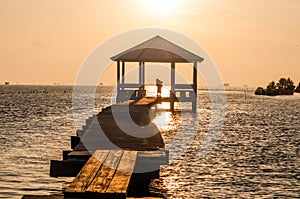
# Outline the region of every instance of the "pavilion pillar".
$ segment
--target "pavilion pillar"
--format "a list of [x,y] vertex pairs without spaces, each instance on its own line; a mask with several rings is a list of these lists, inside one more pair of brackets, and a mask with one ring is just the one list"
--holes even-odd
[[[124,86],[125,82],[125,61],[122,61],[122,74],[121,81],[122,79],[121,84],[123,84]],[[121,89],[124,90],[124,87]]]
[[175,94],[175,62],[171,62],[171,84],[170,99],[170,110],[172,111],[174,110]]
[[195,112],[196,112],[197,108],[197,61],[194,61],[193,70],[193,90],[194,92],[192,104],[192,111]]
[[139,98],[142,98],[144,96],[144,92],[145,76],[145,63],[143,62],[139,62],[139,86],[140,84],[139,89]]
[[120,102],[120,61],[117,61],[117,102]]

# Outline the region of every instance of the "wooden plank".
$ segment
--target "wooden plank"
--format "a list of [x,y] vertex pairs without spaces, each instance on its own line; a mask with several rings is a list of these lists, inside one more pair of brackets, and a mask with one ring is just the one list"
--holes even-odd
[[155,104],[157,100],[156,98],[143,98],[139,100],[134,103],[134,106],[147,106]]
[[90,152],[88,151],[73,151],[68,154],[69,158],[71,156],[92,156]]
[[65,192],[69,193],[84,192],[85,192],[88,187],[92,182],[96,175],[98,170],[101,168],[102,164],[107,157],[109,153],[109,151],[107,150],[104,150],[100,151],[96,151],[94,154],[88,161],[84,166],[76,177],[70,185],[66,188]]
[[137,88],[137,89],[142,85],[138,84],[121,84],[119,88],[124,88],[122,89],[131,88]]
[[70,160],[86,160],[86,161],[92,156],[90,152],[88,151],[74,151],[70,152],[67,156],[67,159]]
[[108,156],[105,160],[105,161],[102,165],[101,170],[99,170],[97,174],[93,180],[90,185],[86,190],[87,192],[98,193],[105,193],[106,189],[108,188],[111,181],[116,171],[116,169],[119,163],[123,153],[123,151],[117,150],[113,151],[110,151],[109,155]]
[[174,87],[175,91],[179,89],[193,89],[193,87],[194,89],[193,84],[175,84]]
[[63,160],[67,160],[68,158],[68,154],[73,151],[69,150],[64,150],[62,153]]
[[55,195],[25,195],[21,198],[24,199],[63,199],[64,197],[65,196]]
[[145,197],[139,198],[141,197],[137,198],[133,198],[131,197],[129,198],[127,197],[126,199],[164,199],[164,198],[150,197]]
[[[88,161],[70,185],[64,190],[65,197],[103,197],[124,198],[126,197],[129,184],[135,165],[137,157],[137,151],[126,151],[116,150],[110,151],[104,150],[106,151],[97,150],[94,154]],[[96,159],[99,157],[100,161]]]
[[[149,150],[157,150],[164,147],[163,143],[159,142],[161,141],[157,139],[138,139],[140,138],[132,139],[113,138],[109,138],[112,139],[108,141],[109,143],[102,141],[97,142],[98,140],[86,142],[84,143],[86,144],[88,143],[90,151],[94,151],[102,149],[104,150],[107,149],[113,149],[117,150],[119,148],[116,146],[127,146],[133,150],[145,150],[145,148],[149,148]],[[87,150],[83,144],[83,142],[76,147],[76,150],[78,150],[82,151]],[[135,148],[139,146],[142,148]]]
[[126,194],[129,184],[130,180],[135,164],[137,155],[137,151],[124,151],[124,153],[118,167],[113,179],[112,180],[107,190],[105,191],[108,193],[113,193],[117,192],[120,193],[124,193]]
[[[89,151],[93,151],[99,149],[117,149],[117,146],[124,146],[126,147],[121,149],[142,150],[153,150],[164,147],[163,140],[161,136],[158,128],[152,123],[152,128],[140,129],[135,128],[131,130],[137,132],[137,130],[141,130],[141,134],[153,136],[146,139],[140,139],[130,136],[121,130],[110,114],[109,118],[104,118],[100,116],[92,122],[81,141],[75,148],[74,151],[87,150],[84,146],[83,143],[87,146],[89,146]],[[127,128],[125,129],[130,129],[131,125],[130,127],[126,122],[120,122]],[[130,144],[138,144],[142,145],[140,149],[137,145],[130,148]]]
[[80,137],[78,136],[71,136],[71,149],[73,149],[78,145],[80,141]]

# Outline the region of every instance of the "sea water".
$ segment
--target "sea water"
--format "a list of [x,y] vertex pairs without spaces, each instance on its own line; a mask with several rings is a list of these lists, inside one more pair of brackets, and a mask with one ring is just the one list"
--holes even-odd
[[[198,156],[209,130],[213,108],[211,97],[217,97],[221,94],[217,92],[198,91],[198,105],[197,114],[191,113],[189,104],[182,104],[174,115],[170,112],[158,111],[154,121],[159,128],[166,143],[166,147],[175,153],[177,149],[185,149],[178,152],[176,158],[167,166],[161,167],[161,177],[151,183],[151,192],[169,198],[271,198],[295,198],[300,196],[299,158],[300,128],[300,95],[271,97],[263,96],[255,96],[252,92],[248,92],[245,99],[245,92],[226,92],[225,115],[224,125],[220,135],[214,138],[214,147],[203,157]],[[0,198],[20,198],[25,194],[43,195],[56,194],[62,194],[62,189],[71,182],[74,178],[49,178],[50,159],[62,159],[62,150],[70,149],[70,136],[75,135],[76,129],[73,116],[72,97],[73,88],[69,86],[0,86]],[[112,103],[112,87],[98,87],[95,97],[95,113]],[[85,102],[85,96],[91,94],[92,90],[87,88],[80,95],[83,105],[90,102]],[[82,111],[82,125],[89,114],[85,113],[83,108],[76,107],[77,111]],[[188,137],[192,139],[188,143],[184,140]],[[177,142],[172,142],[177,138]]]

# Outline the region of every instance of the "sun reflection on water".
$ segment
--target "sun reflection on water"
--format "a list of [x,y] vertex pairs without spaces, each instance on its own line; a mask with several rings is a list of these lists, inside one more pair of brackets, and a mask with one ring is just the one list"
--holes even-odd
[[[157,95],[157,86],[153,85],[146,85],[145,88],[146,92],[146,96],[149,97],[156,97]],[[170,86],[163,86],[161,92],[161,97],[168,97],[170,96],[170,92],[171,88]]]
[[159,111],[155,118],[153,119],[153,123],[158,127],[160,131],[172,131],[178,128],[175,122],[173,114],[169,111]]
[[170,176],[172,177],[168,177],[164,179],[163,180],[163,184],[166,189],[171,190],[177,189],[179,188],[178,177],[176,176]]
[[162,102],[161,104],[157,104],[157,108],[160,109],[165,110],[169,110],[170,108],[170,103],[168,102]]

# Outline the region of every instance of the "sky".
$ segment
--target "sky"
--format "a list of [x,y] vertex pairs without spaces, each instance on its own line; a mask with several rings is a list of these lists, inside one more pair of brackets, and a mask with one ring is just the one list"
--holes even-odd
[[[6,81],[22,84],[51,84],[55,83],[68,84],[74,84],[81,65],[90,53],[100,44],[120,33],[141,28],[153,28],[168,29],[183,34],[204,48],[216,65],[224,82],[234,86],[248,85],[249,87],[264,86],[273,80],[277,81],[280,77],[290,77],[297,85],[300,79],[300,0],[292,0],[180,0],[67,0],[0,0],[0,85]],[[115,79],[115,74],[109,74],[114,77],[104,83],[111,84]]]

